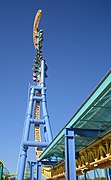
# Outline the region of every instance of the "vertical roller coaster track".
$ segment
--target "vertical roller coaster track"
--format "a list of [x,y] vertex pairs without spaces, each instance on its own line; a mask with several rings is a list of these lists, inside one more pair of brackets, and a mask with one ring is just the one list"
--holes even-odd
[[[34,60],[33,69],[33,83],[29,88],[29,100],[28,104],[26,117],[24,127],[20,152],[18,167],[18,171],[17,180],[22,180],[24,176],[24,172],[26,161],[27,155],[27,151],[29,147],[33,147],[35,148],[36,156],[36,161],[39,162],[39,157],[43,151],[45,147],[49,146],[48,145],[52,140],[52,135],[47,108],[46,99],[46,91],[45,78],[47,77],[46,70],[47,72],[47,67],[46,62],[43,58],[42,53],[42,49],[43,37],[44,33],[43,30],[38,28],[40,19],[41,18],[42,10],[39,10],[36,15],[35,17],[33,29],[33,40],[36,53]],[[31,124],[34,124],[34,140],[30,142],[30,132]],[[42,132],[42,137],[41,134],[41,130]]]
[[[43,59],[42,54],[42,48],[43,34],[43,30],[39,31],[38,28],[39,23],[42,13],[42,12],[43,11],[39,10],[36,15],[34,22],[33,31],[33,38],[34,46],[36,51],[36,55],[34,60],[33,73],[34,71],[33,76],[33,80],[38,83],[39,88],[40,87],[41,77],[40,70],[41,62],[39,62]],[[40,142],[41,142],[40,126],[38,125],[34,125],[34,131],[35,141]],[[34,115],[34,119],[35,119],[39,120],[40,118],[40,102],[35,101],[37,102],[35,102]],[[36,149],[36,158],[37,160],[42,152],[42,149],[38,147],[34,148]],[[41,93],[37,92],[37,96],[40,96],[40,94]]]

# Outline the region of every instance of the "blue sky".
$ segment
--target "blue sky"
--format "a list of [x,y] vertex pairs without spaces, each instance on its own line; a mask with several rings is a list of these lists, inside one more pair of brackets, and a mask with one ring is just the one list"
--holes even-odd
[[35,54],[32,37],[33,23],[35,15],[38,9],[42,9],[43,12],[40,24],[40,28],[43,28],[45,33],[43,47],[43,54],[44,58],[47,62],[48,68],[47,91],[47,98],[48,108],[52,130],[54,138],[61,129],[66,124],[99,82],[111,67],[111,1],[109,0],[64,0],[0,0],[0,82],[1,86],[0,91],[0,159],[4,161],[6,167],[7,167],[11,173],[16,171],[17,162],[26,110],[28,85],[32,79],[32,67]]

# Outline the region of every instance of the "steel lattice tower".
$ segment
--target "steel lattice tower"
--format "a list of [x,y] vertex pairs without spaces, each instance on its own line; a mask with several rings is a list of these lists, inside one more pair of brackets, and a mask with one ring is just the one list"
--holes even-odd
[[[47,108],[46,95],[46,91],[45,78],[47,77],[46,73],[47,67],[45,60],[43,59],[42,52],[43,33],[44,35],[43,29],[39,30],[38,27],[41,16],[42,11],[40,10],[39,10],[36,15],[34,23],[33,32],[33,39],[36,52],[36,55],[34,59],[33,72],[33,79],[34,83],[29,87],[29,96],[27,110],[24,127],[23,132],[21,145],[18,165],[17,180],[23,180],[24,176],[25,167],[27,155],[28,148],[30,147],[34,147],[36,152],[36,157],[38,163],[38,161],[39,157],[42,152],[48,145],[52,140],[52,136],[48,113]],[[34,126],[34,138],[31,142],[30,140],[30,134],[31,124],[35,125]],[[42,136],[41,133],[41,128],[42,130]]]

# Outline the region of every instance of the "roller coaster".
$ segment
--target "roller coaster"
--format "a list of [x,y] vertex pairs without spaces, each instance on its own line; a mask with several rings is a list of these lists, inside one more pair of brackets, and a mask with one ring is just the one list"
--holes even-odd
[[[35,17],[33,29],[33,39],[36,55],[34,59],[33,70],[33,84],[31,84],[28,91],[29,91],[28,103],[22,139],[20,151],[17,176],[17,180],[23,180],[24,178],[25,166],[27,158],[27,152],[30,147],[36,148],[35,149],[36,162],[30,162],[30,179],[33,180],[34,178],[34,166],[36,166],[36,176],[37,180],[41,180],[43,176],[46,180],[50,179],[59,180],[73,180],[80,179],[81,174],[84,174],[84,179],[91,179],[88,175],[88,171],[94,170],[95,178],[98,173],[97,168],[102,169],[107,168],[105,179],[111,179],[111,172],[110,168],[111,164],[111,69],[78,110],[64,127],[54,139],[53,138],[50,125],[49,117],[47,109],[46,90],[45,78],[47,77],[47,66],[45,61],[42,55],[42,49],[43,37],[44,33],[43,30],[38,28],[40,19],[42,14],[42,10],[39,10]],[[34,137],[32,141],[30,139],[30,132],[33,124]]]

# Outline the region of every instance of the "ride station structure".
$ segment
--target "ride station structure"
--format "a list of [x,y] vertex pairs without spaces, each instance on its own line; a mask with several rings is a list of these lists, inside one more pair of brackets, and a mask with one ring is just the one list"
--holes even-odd
[[[37,172],[36,176],[37,180],[41,180],[43,176],[47,180],[49,179],[60,180],[74,180],[78,179],[81,174],[85,174],[84,178],[86,179],[86,172],[100,168],[101,169],[107,168],[106,179],[111,179],[111,172],[110,168],[111,164],[111,69],[78,110],[64,127],[54,139],[53,139],[51,130],[47,108],[46,93],[46,86],[45,82],[47,67],[46,62],[43,58],[42,54],[43,30],[39,30],[38,27],[42,12],[43,11],[39,10],[36,15],[34,23],[33,34],[33,39],[36,52],[36,55],[34,59],[33,72],[33,79],[34,83],[29,87],[29,98],[26,116],[20,150],[17,176],[17,180],[23,180],[24,178],[25,167],[27,156],[28,149],[31,147],[34,147],[36,152],[36,162],[30,162],[31,165],[30,170],[30,179],[33,180],[34,178],[34,166],[37,165]],[[30,140],[30,132],[33,125],[34,135],[33,140]]]

